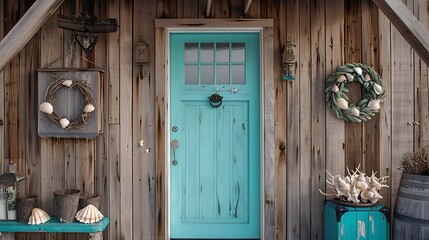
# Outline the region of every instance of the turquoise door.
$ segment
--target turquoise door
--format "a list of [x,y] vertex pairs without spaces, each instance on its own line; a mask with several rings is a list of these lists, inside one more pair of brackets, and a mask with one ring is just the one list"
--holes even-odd
[[[245,33],[170,33],[170,145],[170,237],[187,239],[198,238],[260,239],[260,83],[260,56],[259,33]],[[221,101],[209,103],[209,97],[216,93],[223,97]]]

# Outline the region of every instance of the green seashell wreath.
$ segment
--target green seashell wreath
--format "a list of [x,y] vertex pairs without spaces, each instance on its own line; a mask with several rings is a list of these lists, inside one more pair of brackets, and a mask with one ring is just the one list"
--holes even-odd
[[[348,63],[337,68],[336,71],[329,76],[326,82],[326,87],[325,91],[327,104],[332,110],[336,117],[350,122],[357,123],[368,120],[378,112],[380,108],[380,105],[384,100],[387,94],[387,92],[383,81],[375,70],[370,67],[360,63]],[[348,85],[355,81],[360,84],[362,88],[362,99],[357,103],[350,103],[347,94],[349,92]]]

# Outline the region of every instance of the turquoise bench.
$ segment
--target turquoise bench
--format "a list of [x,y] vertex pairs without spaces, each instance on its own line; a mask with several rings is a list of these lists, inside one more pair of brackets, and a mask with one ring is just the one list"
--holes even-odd
[[102,240],[103,238],[102,233],[105,229],[109,223],[109,219],[105,217],[101,221],[91,224],[86,224],[78,222],[66,223],[62,223],[56,218],[52,218],[47,222],[43,224],[35,225],[31,225],[23,223],[16,221],[0,221],[0,239],[7,240],[14,240],[14,232],[31,232],[35,233],[38,232],[61,233],[59,232],[68,233],[88,233],[91,240]]

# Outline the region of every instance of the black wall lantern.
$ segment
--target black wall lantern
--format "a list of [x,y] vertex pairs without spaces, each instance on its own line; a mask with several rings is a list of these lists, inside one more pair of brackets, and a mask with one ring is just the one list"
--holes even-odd
[[77,42],[79,46],[83,48],[85,52],[87,58],[91,51],[94,47],[97,41],[98,33],[106,33],[113,32],[117,31],[118,24],[116,19],[99,19],[95,16],[93,12],[94,8],[94,0],[87,0],[83,2],[83,9],[81,13],[73,16],[58,15],[58,26],[61,28],[73,31],[74,37]]

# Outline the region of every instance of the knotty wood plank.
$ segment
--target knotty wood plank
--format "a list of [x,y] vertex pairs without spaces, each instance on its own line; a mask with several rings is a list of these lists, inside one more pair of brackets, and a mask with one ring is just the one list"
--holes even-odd
[[232,27],[238,28],[245,27],[271,27],[273,20],[271,19],[179,19],[181,20],[173,19],[155,19],[155,27],[172,27],[170,28],[179,27],[190,27],[194,26],[203,27],[219,27],[217,28]]
[[[325,96],[324,92],[325,86],[325,69],[326,65],[325,58],[326,53],[325,30],[325,1],[311,1],[311,34],[311,44],[309,48],[311,48],[311,93],[311,156],[311,184],[312,188],[310,193],[311,199],[310,205],[311,211],[311,226],[310,239],[323,239],[323,232],[324,196],[317,192],[319,188],[325,191],[325,174],[326,160],[325,155],[326,149],[325,138],[326,134],[325,121],[326,114],[325,109]],[[306,161],[304,158],[300,161]]]
[[[361,62],[371,67],[378,72],[378,60],[377,49],[379,48],[378,39],[378,10],[376,6],[372,5],[370,0],[361,1],[362,17],[362,43],[361,47],[362,51],[362,60]],[[379,129],[380,115],[378,113],[369,120],[362,123],[363,127],[363,134],[362,145],[363,149],[362,162],[362,168],[367,174],[371,174],[371,171],[380,172],[380,162],[378,157],[378,153],[380,148]]]
[[108,149],[107,147],[108,159],[108,168],[107,170],[109,174],[107,175],[108,189],[108,193],[110,201],[108,206],[110,223],[108,227],[108,239],[121,239],[121,220],[120,222],[121,213],[122,207],[121,209],[120,182],[120,153],[121,149],[120,130],[120,125],[109,125],[109,129],[107,139]]
[[[326,49],[326,67],[325,78],[335,71],[337,67],[341,66],[344,62],[344,23],[344,1],[326,1]],[[343,120],[337,118],[327,106],[326,111],[326,169],[333,174],[344,174],[345,170],[345,151],[344,147],[345,143],[345,124]]]
[[[392,101],[391,109],[392,113],[392,161],[391,194],[391,201],[393,204],[396,200],[397,190],[400,182],[401,172],[398,168],[399,168],[402,155],[408,151],[413,151],[413,126],[407,123],[414,121],[414,108],[412,107],[414,102],[414,85],[415,81],[413,72],[414,68],[413,61],[413,53],[411,47],[401,35],[397,29],[392,28],[391,33],[391,42],[392,72],[391,86],[393,86],[391,95]],[[413,8],[412,3],[409,3],[409,8]],[[408,81],[403,81],[404,79],[408,79]]]
[[[414,126],[414,145],[416,149],[424,146],[429,144],[429,96],[428,98],[429,90],[428,67],[420,57],[416,55],[414,60],[415,64],[415,78],[416,76],[415,83],[416,84],[415,91],[415,121],[419,124]],[[414,15],[418,17],[419,22],[428,30],[428,23],[429,19],[427,7],[428,2],[422,1],[414,1]]]
[[[119,44],[120,40],[120,28],[117,32],[109,33],[107,36],[108,62],[109,74],[107,82],[109,99],[107,103],[109,117],[108,124],[119,124],[119,109],[120,99],[119,95],[120,83],[120,72],[119,68],[120,64],[119,54],[120,50]],[[107,4],[109,5],[108,10],[107,17],[119,19],[119,0],[109,0]]]
[[81,194],[94,194],[94,180],[95,176],[94,175],[95,155],[94,150],[95,152],[95,141],[88,139],[78,139],[75,146],[76,150],[76,186],[81,192]]
[[156,74],[155,91],[155,110],[156,117],[155,121],[156,135],[156,212],[157,219],[156,217],[156,235],[158,239],[165,239],[169,236],[167,235],[169,217],[168,206],[168,198],[169,200],[168,190],[166,187],[168,183],[168,175],[169,173],[165,165],[165,161],[168,156],[167,152],[168,150],[165,145],[165,142],[167,138],[166,134],[167,130],[165,126],[168,109],[168,104],[166,100],[166,86],[168,86],[167,69],[169,68],[168,63],[165,58],[165,40],[166,34],[165,29],[156,27],[155,30],[155,51],[159,57],[155,59]]
[[[300,187],[300,156],[301,150],[300,141],[300,94],[299,81],[291,81],[287,83],[286,119],[287,149],[286,153],[287,169],[287,181],[286,190],[287,216],[286,233],[287,239],[300,239],[300,231],[301,227],[300,222],[296,220],[300,218]],[[286,30],[295,40],[296,48],[300,50],[299,21],[299,0],[289,0],[286,11],[287,12],[286,21],[288,23]],[[301,76],[295,63],[294,70],[296,79],[300,80]],[[297,58],[299,60],[299,54]]]
[[311,179],[311,139],[312,135],[311,130],[311,120],[312,112],[311,108],[312,86],[311,79],[312,75],[311,70],[311,46],[310,35],[312,26],[309,17],[311,12],[309,0],[299,0],[299,28],[298,32],[299,36],[299,49],[298,67],[299,75],[298,81],[299,87],[299,130],[299,181],[300,191],[299,189],[300,207],[300,233],[299,235],[301,239],[311,239],[311,213],[312,209],[311,200],[311,193],[318,190],[312,188]]
[[[357,0],[345,1],[345,38],[346,42],[345,53],[345,62],[350,63],[361,62],[361,52],[362,26],[356,23],[362,22],[360,1]],[[360,164],[362,165],[362,124],[358,124],[349,122],[345,122],[345,136],[346,142],[345,147],[346,167],[353,169]],[[358,103],[362,97],[360,84],[353,83],[348,85],[350,93],[348,94],[350,103]]]
[[[5,117],[5,109],[4,100],[0,107],[0,158],[3,159],[5,158],[5,147],[4,149],[5,141],[5,125],[4,125],[6,120]],[[8,67],[7,65],[4,69],[0,69],[0,99],[5,99],[5,75],[7,71],[8,73]],[[0,19],[5,19],[5,4],[4,0],[0,0],[0,12]],[[5,27],[4,25],[5,21],[1,21],[0,24],[0,39],[4,39],[3,38],[5,34]],[[0,169],[2,173],[3,171],[3,161],[0,161]]]
[[264,239],[274,239],[276,227],[275,222],[276,215],[275,214],[275,195],[276,187],[274,186],[275,182],[275,135],[274,131],[275,129],[275,118],[274,113],[275,101],[274,86],[275,82],[274,65],[274,31],[273,27],[263,29],[264,63],[264,110],[264,139],[265,143],[264,150],[264,186],[265,190],[264,197],[265,203],[264,214]]
[[[399,0],[372,0],[383,12],[389,19],[409,44],[413,47],[416,52],[425,63],[429,66],[429,35],[426,27],[413,15],[412,6],[407,7],[404,3]],[[421,2],[424,4],[424,1]],[[410,5],[409,3],[406,5]]]
[[392,100],[391,69],[391,26],[390,22],[384,14],[379,11],[378,19],[379,31],[379,73],[385,84],[388,93],[379,114],[380,121],[379,124],[379,139],[380,149],[378,154],[380,161],[380,176],[390,176],[388,183],[390,189],[383,188],[379,191],[383,198],[380,202],[385,205],[393,209],[393,205],[391,201],[391,178],[392,180],[391,172],[392,166],[391,162],[392,156],[392,144],[391,131],[392,117],[391,108]]
[[[155,111],[154,107],[155,83],[154,65],[155,61],[155,48],[154,43],[155,39],[153,22],[155,18],[153,14],[156,10],[156,3],[152,1],[135,2],[134,7],[134,22],[138,22],[142,24],[134,24],[133,42],[139,41],[139,35],[142,35],[149,47],[149,52],[151,56],[149,66],[149,72],[140,79],[138,66],[134,65],[133,72],[133,138],[132,142],[133,150],[133,218],[134,225],[133,230],[133,239],[156,239],[155,215],[156,211],[155,179],[156,175],[155,160]],[[142,145],[138,144],[142,140]]]
[[120,37],[119,47],[120,47],[119,57],[120,61],[120,74],[119,72],[120,86],[119,94],[120,100],[119,108],[120,132],[120,197],[121,195],[120,204],[121,208],[120,215],[121,228],[120,229],[122,239],[132,239],[133,229],[133,208],[131,207],[133,203],[132,174],[132,145],[133,147],[132,138],[133,134],[132,123],[132,83],[133,78],[132,73],[133,60],[132,21],[132,0],[127,0],[125,1],[120,1],[120,17],[119,22],[121,22]]
[[55,11],[61,4],[63,0],[37,0],[21,19],[8,34],[0,43],[0,56],[3,56],[0,59],[0,70],[18,53],[38,30],[43,24]]
[[167,235],[168,217],[169,213],[168,210],[168,201],[169,197],[168,192],[168,173],[165,169],[166,154],[166,131],[165,127],[168,108],[166,100],[166,88],[168,81],[166,70],[169,68],[165,58],[165,29],[156,26],[155,33],[155,51],[157,54],[155,65],[156,78],[155,83],[155,112],[156,116],[155,120],[156,136],[156,210],[156,235],[157,239],[165,239],[169,236]]
[[287,148],[287,129],[286,122],[287,116],[285,112],[285,106],[287,102],[287,82],[282,80],[283,72],[281,50],[285,46],[282,46],[286,41],[287,34],[286,29],[286,1],[279,1],[277,5],[271,7],[269,17],[273,18],[275,29],[273,32],[274,42],[273,51],[274,55],[273,68],[273,73],[275,88],[275,105],[273,111],[274,111],[275,127],[275,141],[274,145],[275,163],[275,171],[273,180],[275,184],[273,194],[274,192],[275,235],[275,239],[286,239],[287,229],[287,216],[288,210],[286,205],[287,201],[286,187],[287,181],[287,164],[286,160]]

